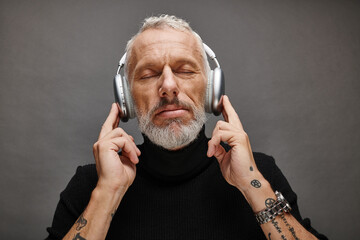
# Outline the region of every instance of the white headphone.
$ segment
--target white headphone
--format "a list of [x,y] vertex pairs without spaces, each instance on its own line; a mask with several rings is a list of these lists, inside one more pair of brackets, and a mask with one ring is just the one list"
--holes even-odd
[[[220,101],[225,92],[225,86],[224,75],[216,58],[215,54],[207,45],[203,43],[203,46],[207,55],[215,62],[216,68],[211,70],[208,75],[208,80],[206,92],[205,109],[206,113],[212,113],[217,116],[221,113],[222,109],[222,104]],[[116,74],[114,78],[114,90],[115,100],[118,106],[120,112],[119,116],[120,116],[121,121],[126,122],[131,119],[136,117],[136,112],[134,107],[134,103],[131,95],[128,82],[125,76],[121,76],[120,71],[124,67],[126,58],[126,52],[121,58],[119,62],[118,67]]]

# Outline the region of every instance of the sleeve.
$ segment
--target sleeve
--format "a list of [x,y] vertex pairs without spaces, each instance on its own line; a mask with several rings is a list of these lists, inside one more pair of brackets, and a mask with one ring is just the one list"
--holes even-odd
[[97,179],[96,172],[95,168],[95,176],[94,176],[91,165],[88,165],[83,167],[78,167],[75,174],[70,181],[65,189],[60,195],[60,199],[56,208],[51,227],[48,227],[47,230],[49,234],[46,240],[53,240],[62,239],[70,229],[84,210],[88,204],[92,191],[96,185]]
[[262,155],[266,156],[266,160],[263,164],[259,164],[261,168],[270,169],[272,170],[268,171],[264,170],[264,177],[268,179],[274,191],[276,190],[282,193],[282,194],[289,203],[292,209],[291,213],[303,226],[306,229],[310,232],[316,237],[321,240],[327,240],[328,238],[322,234],[318,233],[311,225],[311,222],[309,218],[302,219],[300,212],[297,201],[297,195],[292,189],[289,183],[286,178],[276,164],[274,158],[263,154]]

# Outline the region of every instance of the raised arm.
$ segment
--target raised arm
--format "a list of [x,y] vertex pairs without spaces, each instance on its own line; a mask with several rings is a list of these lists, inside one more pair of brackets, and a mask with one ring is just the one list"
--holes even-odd
[[[239,189],[246,199],[253,210],[254,214],[272,206],[277,199],[274,192],[269,183],[262,175],[258,169],[255,163],[248,136],[245,132],[238,116],[226,95],[222,98],[223,104],[223,111],[224,121],[218,121],[213,131],[212,137],[208,144],[209,146],[207,155],[216,157],[219,163],[223,175],[227,182]],[[306,230],[290,213],[284,213],[277,216],[271,221],[260,225],[266,237],[270,240],[280,239],[284,240],[287,239],[316,239],[313,235]],[[228,143],[231,148],[227,153],[220,144],[221,141]]]
[[[119,121],[118,110],[116,104],[113,104],[109,114],[101,129],[98,140],[93,146],[93,150],[98,177],[98,181],[96,186],[91,195],[90,201],[84,211],[63,239],[70,240],[78,240],[105,239],[113,216],[129,186],[133,183],[136,173],[136,165],[139,160],[140,151],[136,146],[131,136],[127,134],[124,130],[118,127]],[[122,156],[117,155],[119,150],[122,150]]]

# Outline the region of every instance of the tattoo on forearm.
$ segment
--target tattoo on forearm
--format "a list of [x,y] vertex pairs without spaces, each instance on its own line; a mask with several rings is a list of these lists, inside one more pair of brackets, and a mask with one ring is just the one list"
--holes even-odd
[[279,228],[278,223],[274,218],[271,222],[277,231],[278,233],[282,233],[282,231],[280,227]]
[[284,214],[280,216],[283,221],[288,228],[295,240],[300,240],[296,235],[294,228],[288,223],[284,215]]
[[278,223],[274,218],[271,222],[279,234],[281,234],[281,239],[286,240],[288,239],[282,234],[282,230],[281,229],[278,225]]
[[260,181],[259,181],[255,179],[251,181],[251,185],[256,188],[260,188],[261,186],[261,185]]
[[253,167],[251,165],[250,167],[250,171],[253,171]]
[[74,236],[73,240],[87,240],[81,236],[80,237],[80,233],[78,233]]
[[271,198],[267,198],[265,201],[265,206],[269,208],[272,207],[275,202],[275,200]]
[[83,215],[82,213],[76,223],[77,224],[76,229],[78,231],[79,231],[84,227],[86,226],[87,222],[87,221],[83,216]]

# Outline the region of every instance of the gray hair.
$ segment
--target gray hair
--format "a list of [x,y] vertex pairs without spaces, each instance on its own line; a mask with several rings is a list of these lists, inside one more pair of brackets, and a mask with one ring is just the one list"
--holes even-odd
[[126,51],[126,58],[124,70],[126,76],[131,86],[131,82],[129,78],[128,65],[131,58],[132,48],[133,48],[133,44],[137,36],[146,30],[151,29],[164,29],[165,27],[169,27],[176,30],[183,31],[189,31],[195,38],[198,43],[203,61],[205,72],[206,79],[210,71],[210,67],[208,62],[207,55],[203,46],[203,42],[200,36],[194,31],[193,31],[188,22],[173,15],[162,14],[159,16],[155,16],[149,17],[145,19],[142,26],[139,30],[137,34],[136,34],[127,42]]

